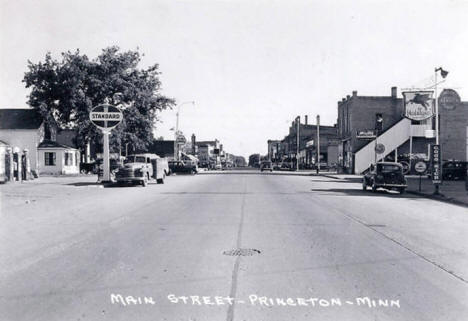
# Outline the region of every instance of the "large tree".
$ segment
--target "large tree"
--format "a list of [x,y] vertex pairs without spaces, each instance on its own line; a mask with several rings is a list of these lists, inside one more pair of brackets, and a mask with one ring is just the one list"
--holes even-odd
[[124,116],[122,123],[113,130],[110,139],[111,147],[115,152],[121,145],[130,144],[132,149],[144,149],[153,139],[153,130],[158,118],[158,112],[174,105],[174,100],[161,95],[161,84],[157,64],[144,69],[137,68],[143,54],[138,51],[131,51],[121,52],[118,47],[110,47],[103,50],[97,58],[91,60],[79,51],[62,53],[61,60],[53,59],[50,53],[46,54],[44,61],[36,63],[28,62],[28,69],[23,80],[27,87],[32,89],[27,103],[34,109],[38,110],[47,123],[60,128],[74,128],[76,132],[76,143],[82,149],[88,142],[93,141],[99,144],[101,140],[101,132],[89,121],[89,113],[92,108],[107,101],[121,108]]

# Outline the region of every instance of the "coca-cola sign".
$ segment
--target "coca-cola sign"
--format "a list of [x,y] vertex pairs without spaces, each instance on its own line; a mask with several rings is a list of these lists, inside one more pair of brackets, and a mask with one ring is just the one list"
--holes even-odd
[[433,91],[412,91],[410,92],[403,92],[404,101],[405,117],[413,120],[418,121],[424,120],[434,116],[434,106]]

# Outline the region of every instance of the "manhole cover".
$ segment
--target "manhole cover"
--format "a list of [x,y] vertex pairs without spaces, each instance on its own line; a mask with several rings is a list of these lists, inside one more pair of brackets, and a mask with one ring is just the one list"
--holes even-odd
[[234,256],[253,256],[254,254],[258,254],[262,253],[258,250],[256,249],[234,249],[232,250],[228,250],[223,252],[223,255]]

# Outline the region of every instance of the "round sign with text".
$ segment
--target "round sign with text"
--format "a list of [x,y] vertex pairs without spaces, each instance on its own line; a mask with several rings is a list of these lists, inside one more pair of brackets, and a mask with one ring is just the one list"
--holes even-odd
[[460,104],[461,100],[460,96],[458,94],[455,90],[451,89],[444,89],[440,95],[439,98],[439,105],[443,108],[447,110],[453,110]]
[[385,146],[383,144],[379,143],[375,146],[375,151],[377,154],[381,154],[385,152]]
[[97,127],[103,129],[111,129],[117,126],[123,120],[123,115],[119,108],[111,105],[106,104],[102,104],[95,107],[91,110],[90,115],[90,119],[93,124]]
[[419,173],[423,173],[427,170],[427,166],[425,162],[423,161],[419,161],[415,163],[414,167],[415,171]]

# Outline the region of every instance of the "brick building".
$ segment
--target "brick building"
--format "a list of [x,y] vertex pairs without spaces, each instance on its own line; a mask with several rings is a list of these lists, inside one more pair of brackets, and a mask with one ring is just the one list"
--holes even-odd
[[[428,160],[430,145],[435,143],[435,138],[427,135],[435,129],[434,117],[419,121],[410,120],[404,117],[404,104],[403,99],[397,97],[397,87],[392,87],[389,96],[358,96],[357,91],[338,102],[338,134],[340,141],[338,153],[339,163],[344,171],[350,173],[360,173],[366,170],[375,160],[393,160],[410,159],[410,154]],[[467,160],[468,112],[468,103],[462,103],[456,91],[445,89],[439,97],[440,133],[440,140],[443,158],[450,159]],[[358,133],[375,131],[377,118],[381,120],[381,130],[377,138],[363,139]],[[375,154],[375,144],[383,144],[386,150],[381,154]]]
[[[270,142],[272,146],[276,146],[277,150],[278,159],[289,161],[295,163],[298,155],[299,166],[306,168],[311,167],[316,161],[316,151],[317,129],[317,125],[312,125],[308,123],[307,114],[304,118],[304,123],[301,123],[301,119],[299,115],[296,120],[292,122],[289,128],[289,132],[280,143],[279,145],[274,143],[275,141],[269,141],[269,149],[270,147]],[[339,143],[336,126],[326,126],[320,125],[320,152],[321,162],[331,166],[338,162],[338,145]],[[299,135],[299,148],[298,149],[297,142],[298,135]],[[299,134],[297,132],[299,128]]]

